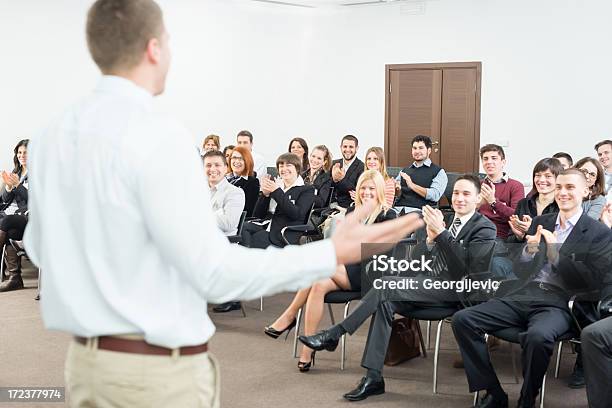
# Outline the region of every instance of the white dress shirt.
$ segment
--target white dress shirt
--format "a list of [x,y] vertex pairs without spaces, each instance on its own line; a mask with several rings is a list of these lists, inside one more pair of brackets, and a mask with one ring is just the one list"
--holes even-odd
[[217,225],[225,235],[236,235],[238,224],[245,205],[245,195],[243,190],[229,183],[224,176],[218,184],[210,188],[211,198],[211,204],[217,221]]
[[126,79],[104,75],[95,91],[68,111],[29,145],[29,198],[30,218],[25,234],[25,244],[32,261],[42,268],[41,307],[44,326],[86,337],[129,333],[142,334],[148,343],[173,348],[204,343],[209,340],[215,329],[207,314],[207,301],[218,303],[239,299],[251,299],[288,290],[296,290],[335,273],[336,259],[333,245],[329,240],[301,246],[260,250],[231,245],[217,227],[202,164],[189,133],[177,123],[154,113],[151,94]]

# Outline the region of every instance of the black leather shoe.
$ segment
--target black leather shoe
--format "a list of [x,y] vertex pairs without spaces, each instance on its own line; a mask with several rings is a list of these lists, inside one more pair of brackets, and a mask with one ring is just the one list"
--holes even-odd
[[573,389],[577,389],[584,388],[585,386],[584,370],[581,362],[581,358],[580,354],[577,358],[573,371],[568,382],[568,387]]
[[350,401],[358,401],[366,399],[370,396],[379,395],[385,393],[385,385],[384,380],[381,376],[380,380],[376,380],[366,376],[361,379],[361,380],[357,387],[351,391],[343,395],[344,398]]
[[318,351],[322,350],[333,351],[338,347],[339,338],[334,337],[326,330],[325,330],[311,336],[299,336],[299,340],[308,347],[314,350]]
[[24,284],[22,279],[20,275],[16,275],[18,276],[12,276],[7,280],[1,283],[0,284],[0,292],[6,292],[15,290],[22,289],[24,288]]
[[239,301],[230,301],[232,302],[227,302],[213,307],[212,311],[216,313],[223,313],[241,309],[241,302]]
[[504,396],[500,398],[496,398],[491,394],[487,393],[478,403],[475,408],[508,408],[508,396],[504,392]]

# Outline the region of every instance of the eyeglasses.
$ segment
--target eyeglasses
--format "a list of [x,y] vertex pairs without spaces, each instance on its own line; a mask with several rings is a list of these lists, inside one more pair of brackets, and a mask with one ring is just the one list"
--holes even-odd
[[585,176],[586,177],[596,178],[597,177],[597,173],[593,172],[589,172],[586,168],[581,168],[580,170]]
[[244,162],[244,158],[240,157],[238,157],[232,156],[231,159],[233,161],[237,161]]

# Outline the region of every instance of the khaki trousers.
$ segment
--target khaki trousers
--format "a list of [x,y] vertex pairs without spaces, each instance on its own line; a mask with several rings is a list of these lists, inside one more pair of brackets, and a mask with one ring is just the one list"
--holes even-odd
[[116,352],[98,349],[96,338],[83,345],[73,340],[69,347],[65,368],[66,387],[70,407],[87,408],[127,407],[134,408],[168,407],[195,408],[219,408],[220,380],[218,363],[210,353],[186,356],[158,356]]

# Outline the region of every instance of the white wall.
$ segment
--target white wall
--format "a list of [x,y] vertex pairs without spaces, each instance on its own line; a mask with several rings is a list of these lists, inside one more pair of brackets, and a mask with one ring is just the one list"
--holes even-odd
[[[266,153],[270,162],[285,149],[290,137],[304,136],[310,144],[327,143],[337,156],[340,136],[350,132],[360,137],[362,152],[370,146],[384,144],[384,64],[397,63],[483,61],[481,143],[500,142],[507,145],[509,173],[526,182],[536,160],[559,150],[567,150],[577,157],[593,154],[592,147],[597,140],[611,137],[612,124],[609,118],[612,78],[606,71],[612,62],[609,46],[612,28],[608,22],[612,7],[608,0],[430,0],[423,15],[400,14],[401,4],[336,10],[312,10],[260,4],[237,0],[162,0],[174,56],[166,94],[159,98],[159,108],[171,112],[185,122],[199,140],[212,131],[221,135],[223,144],[229,144],[238,130],[245,128],[254,132],[256,150]],[[0,0],[0,39],[4,57],[0,69],[0,168],[9,168],[13,144],[21,138],[31,137],[66,106],[94,87],[98,72],[88,58],[84,37],[84,16],[90,0]]]

